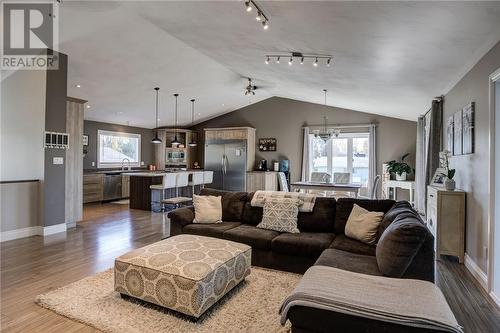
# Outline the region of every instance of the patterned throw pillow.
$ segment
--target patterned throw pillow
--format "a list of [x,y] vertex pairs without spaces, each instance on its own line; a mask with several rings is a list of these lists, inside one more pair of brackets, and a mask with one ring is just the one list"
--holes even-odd
[[261,222],[256,226],[259,228],[277,231],[279,232],[298,233],[300,232],[297,226],[298,207],[303,203],[302,201],[294,198],[270,198],[265,200],[263,211],[263,217]]

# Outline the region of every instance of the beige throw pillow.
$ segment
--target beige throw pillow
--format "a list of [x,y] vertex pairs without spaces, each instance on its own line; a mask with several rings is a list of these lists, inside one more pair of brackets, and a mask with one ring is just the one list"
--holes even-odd
[[380,212],[372,212],[365,209],[361,207],[356,204],[354,204],[351,212],[348,219],[345,229],[345,234],[346,236],[360,241],[364,243],[371,244],[375,244],[377,240],[378,228],[383,218],[384,213]]
[[297,218],[299,210],[298,208],[303,202],[302,200],[291,198],[267,198],[264,203],[262,221],[256,226],[259,228],[277,231],[279,232],[298,233],[300,232],[297,226]]
[[195,211],[195,217],[192,223],[218,223],[222,222],[222,202],[220,196],[203,196],[193,195],[193,203]]

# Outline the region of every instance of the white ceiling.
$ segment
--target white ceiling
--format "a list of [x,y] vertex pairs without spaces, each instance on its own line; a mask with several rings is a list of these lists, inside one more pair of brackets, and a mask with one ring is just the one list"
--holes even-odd
[[[500,40],[500,2],[408,2],[260,1],[270,19],[270,28],[265,32],[253,16],[246,12],[242,1],[229,1],[162,1],[144,2],[64,1],[60,10],[60,50],[69,55],[68,95],[89,100],[91,108],[86,110],[86,119],[154,128],[154,86],[160,86],[160,126],[173,126],[174,93],[179,93],[179,125],[188,125],[191,119],[189,98],[197,98],[196,123],[273,96],[279,96],[323,104],[323,88],[328,89],[328,105],[413,120],[427,109],[433,96],[446,93],[487,50]],[[283,51],[332,54],[335,58],[334,66],[313,68],[310,64],[288,66],[286,62],[264,65],[264,54]],[[243,94],[246,81],[245,77],[251,77],[260,88],[250,102]]]

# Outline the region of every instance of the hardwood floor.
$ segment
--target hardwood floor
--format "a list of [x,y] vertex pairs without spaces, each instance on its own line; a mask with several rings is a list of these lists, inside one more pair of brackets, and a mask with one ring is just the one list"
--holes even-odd
[[[136,210],[129,210],[127,205],[106,204],[86,206],[84,210],[84,221],[77,224],[76,228],[68,231],[66,235],[59,234],[43,238],[38,236],[1,243],[1,332],[93,332],[97,330],[85,325],[75,322],[36,305],[33,301],[37,295],[60,287],[111,267],[115,257],[128,251],[154,242],[169,234],[169,225],[162,214]],[[487,333],[500,332],[500,311],[475,282],[463,265],[448,260],[444,260],[437,263],[437,283],[443,291],[460,324],[465,327],[465,332],[476,333]]]

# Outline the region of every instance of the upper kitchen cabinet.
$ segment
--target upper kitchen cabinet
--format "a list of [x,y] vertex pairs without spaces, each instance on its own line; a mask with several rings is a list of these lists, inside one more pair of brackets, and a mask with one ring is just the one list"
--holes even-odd
[[[158,129],[158,135],[162,142],[155,145],[155,164],[158,170],[162,170],[166,168],[192,168],[196,154],[198,146],[189,146],[190,142],[197,141],[197,133],[186,129]],[[179,145],[173,144],[176,138],[179,143]]]

